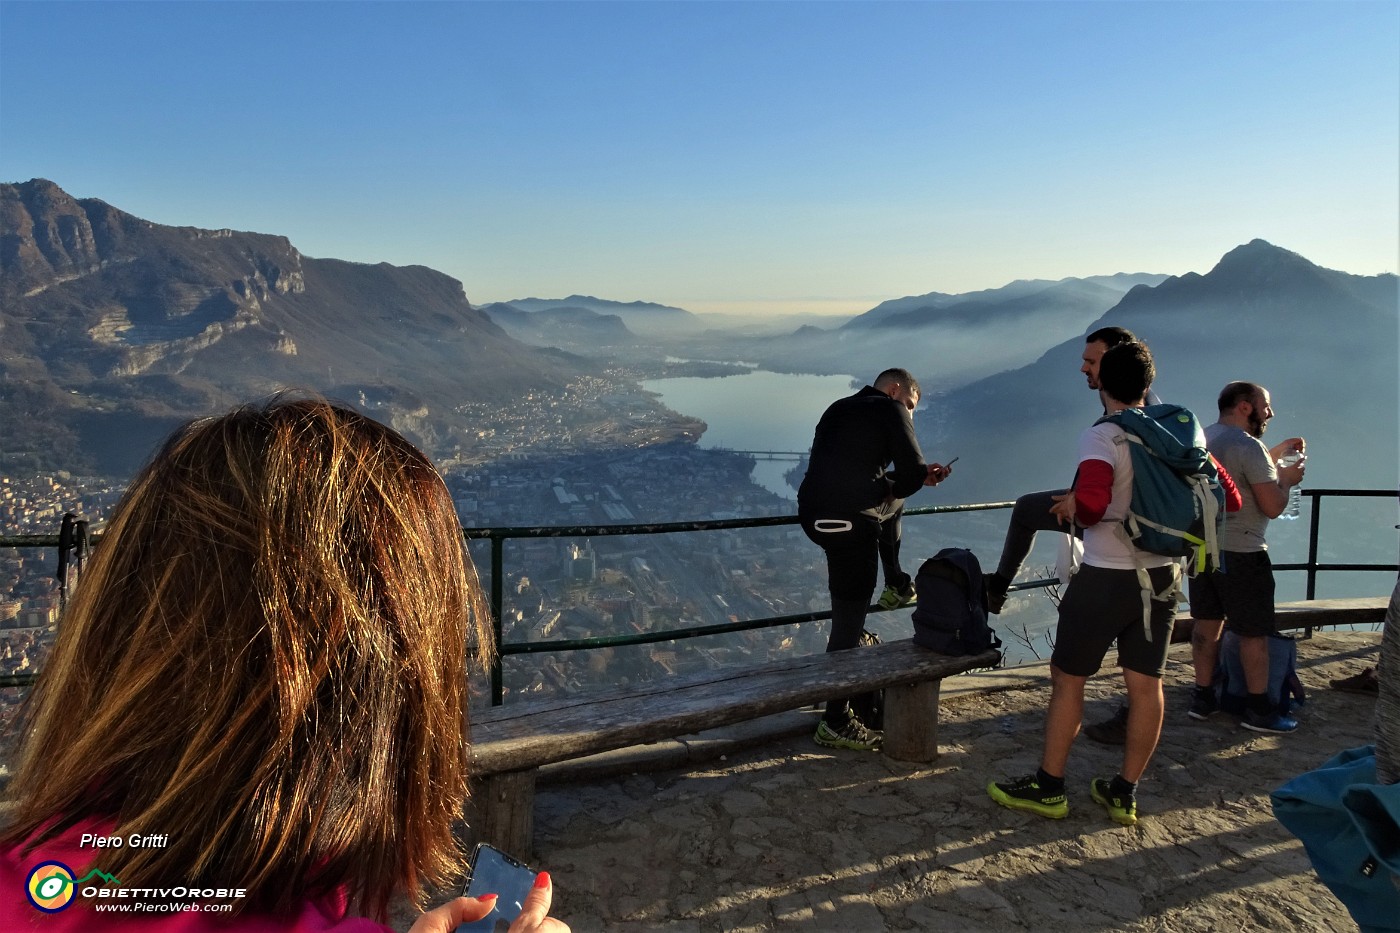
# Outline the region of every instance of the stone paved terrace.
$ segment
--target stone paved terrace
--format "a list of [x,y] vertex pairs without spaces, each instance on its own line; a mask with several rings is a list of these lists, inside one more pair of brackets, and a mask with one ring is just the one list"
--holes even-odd
[[[711,738],[615,754],[592,770],[561,767],[537,799],[536,862],[556,878],[555,913],[578,931],[856,931],[914,930],[1337,931],[1357,928],[1311,870],[1300,844],[1271,817],[1269,790],[1339,750],[1369,743],[1374,699],[1328,690],[1328,682],[1376,663],[1379,633],[1322,633],[1300,643],[1300,674],[1310,693],[1300,731],[1285,737],[1251,734],[1223,713],[1202,724],[1184,717],[1190,646],[1175,645],[1168,675],[1168,714],[1163,740],[1139,792],[1140,825],[1119,828],[1087,796],[1090,777],[1115,773],[1119,752],[1080,737],[1070,763],[1070,816],[1058,822],[1002,809],[984,795],[986,781],[1035,769],[1048,686],[1044,664],[963,677],[945,685],[940,760],[926,767],[894,763],[877,754],[825,750],[810,742],[814,713],[796,713],[766,721],[763,743],[669,770],[647,770],[668,755],[723,751]],[[1104,673],[1090,682],[1086,720],[1110,714],[1119,699],[1118,680]]]

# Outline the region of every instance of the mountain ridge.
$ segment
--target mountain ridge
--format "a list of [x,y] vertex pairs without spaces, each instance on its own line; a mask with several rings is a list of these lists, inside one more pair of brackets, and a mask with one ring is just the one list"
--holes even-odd
[[[305,257],[284,236],[159,225],[95,199],[74,199],[51,181],[0,185],[0,432],[11,437],[39,435],[18,462],[61,460],[103,472],[128,472],[146,449],[133,442],[129,424],[147,425],[135,435],[146,447],[173,425],[218,407],[294,385],[345,399],[371,394],[386,400],[376,414],[430,446],[470,436],[474,428],[454,411],[466,402],[509,403],[534,391],[559,391],[588,366],[588,362],[525,346],[470,304],[460,281],[424,266],[397,266]],[[17,460],[9,444],[0,465]]]

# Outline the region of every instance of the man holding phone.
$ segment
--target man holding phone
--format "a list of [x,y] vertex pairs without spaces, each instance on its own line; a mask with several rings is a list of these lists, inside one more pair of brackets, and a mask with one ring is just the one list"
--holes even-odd
[[[798,492],[798,514],[805,534],[825,551],[832,608],[832,623],[827,652],[857,647],[875,588],[879,565],[883,563],[887,589],[896,594],[890,609],[913,601],[912,579],[899,566],[900,519],[904,499],[926,486],[936,485],[952,473],[949,466],[925,463],[913,428],[912,415],[920,397],[919,384],[907,370],[894,368],[881,372],[872,385],[829,406],[816,427],[807,471]],[[868,750],[879,749],[883,734],[866,726],[851,711],[845,698],[830,699],[814,737],[817,743],[829,747]]]

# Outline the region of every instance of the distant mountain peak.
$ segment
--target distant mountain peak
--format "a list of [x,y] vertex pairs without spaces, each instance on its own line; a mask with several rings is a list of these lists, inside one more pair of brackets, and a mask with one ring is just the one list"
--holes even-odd
[[1215,270],[1243,265],[1257,266],[1263,263],[1296,265],[1301,268],[1319,268],[1299,254],[1274,245],[1263,239],[1255,238],[1247,243],[1234,248],[1226,253],[1216,265]]

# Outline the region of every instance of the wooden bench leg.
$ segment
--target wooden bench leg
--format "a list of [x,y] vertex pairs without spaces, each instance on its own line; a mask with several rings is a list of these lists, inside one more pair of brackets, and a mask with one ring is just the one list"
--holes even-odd
[[889,757],[897,760],[926,763],[934,761],[938,755],[937,726],[939,698],[941,680],[933,680],[909,685],[888,687],[885,692],[883,752]]
[[533,856],[533,811],[537,769],[489,775],[473,783],[470,824],[473,841],[487,843],[523,860],[531,860]]

